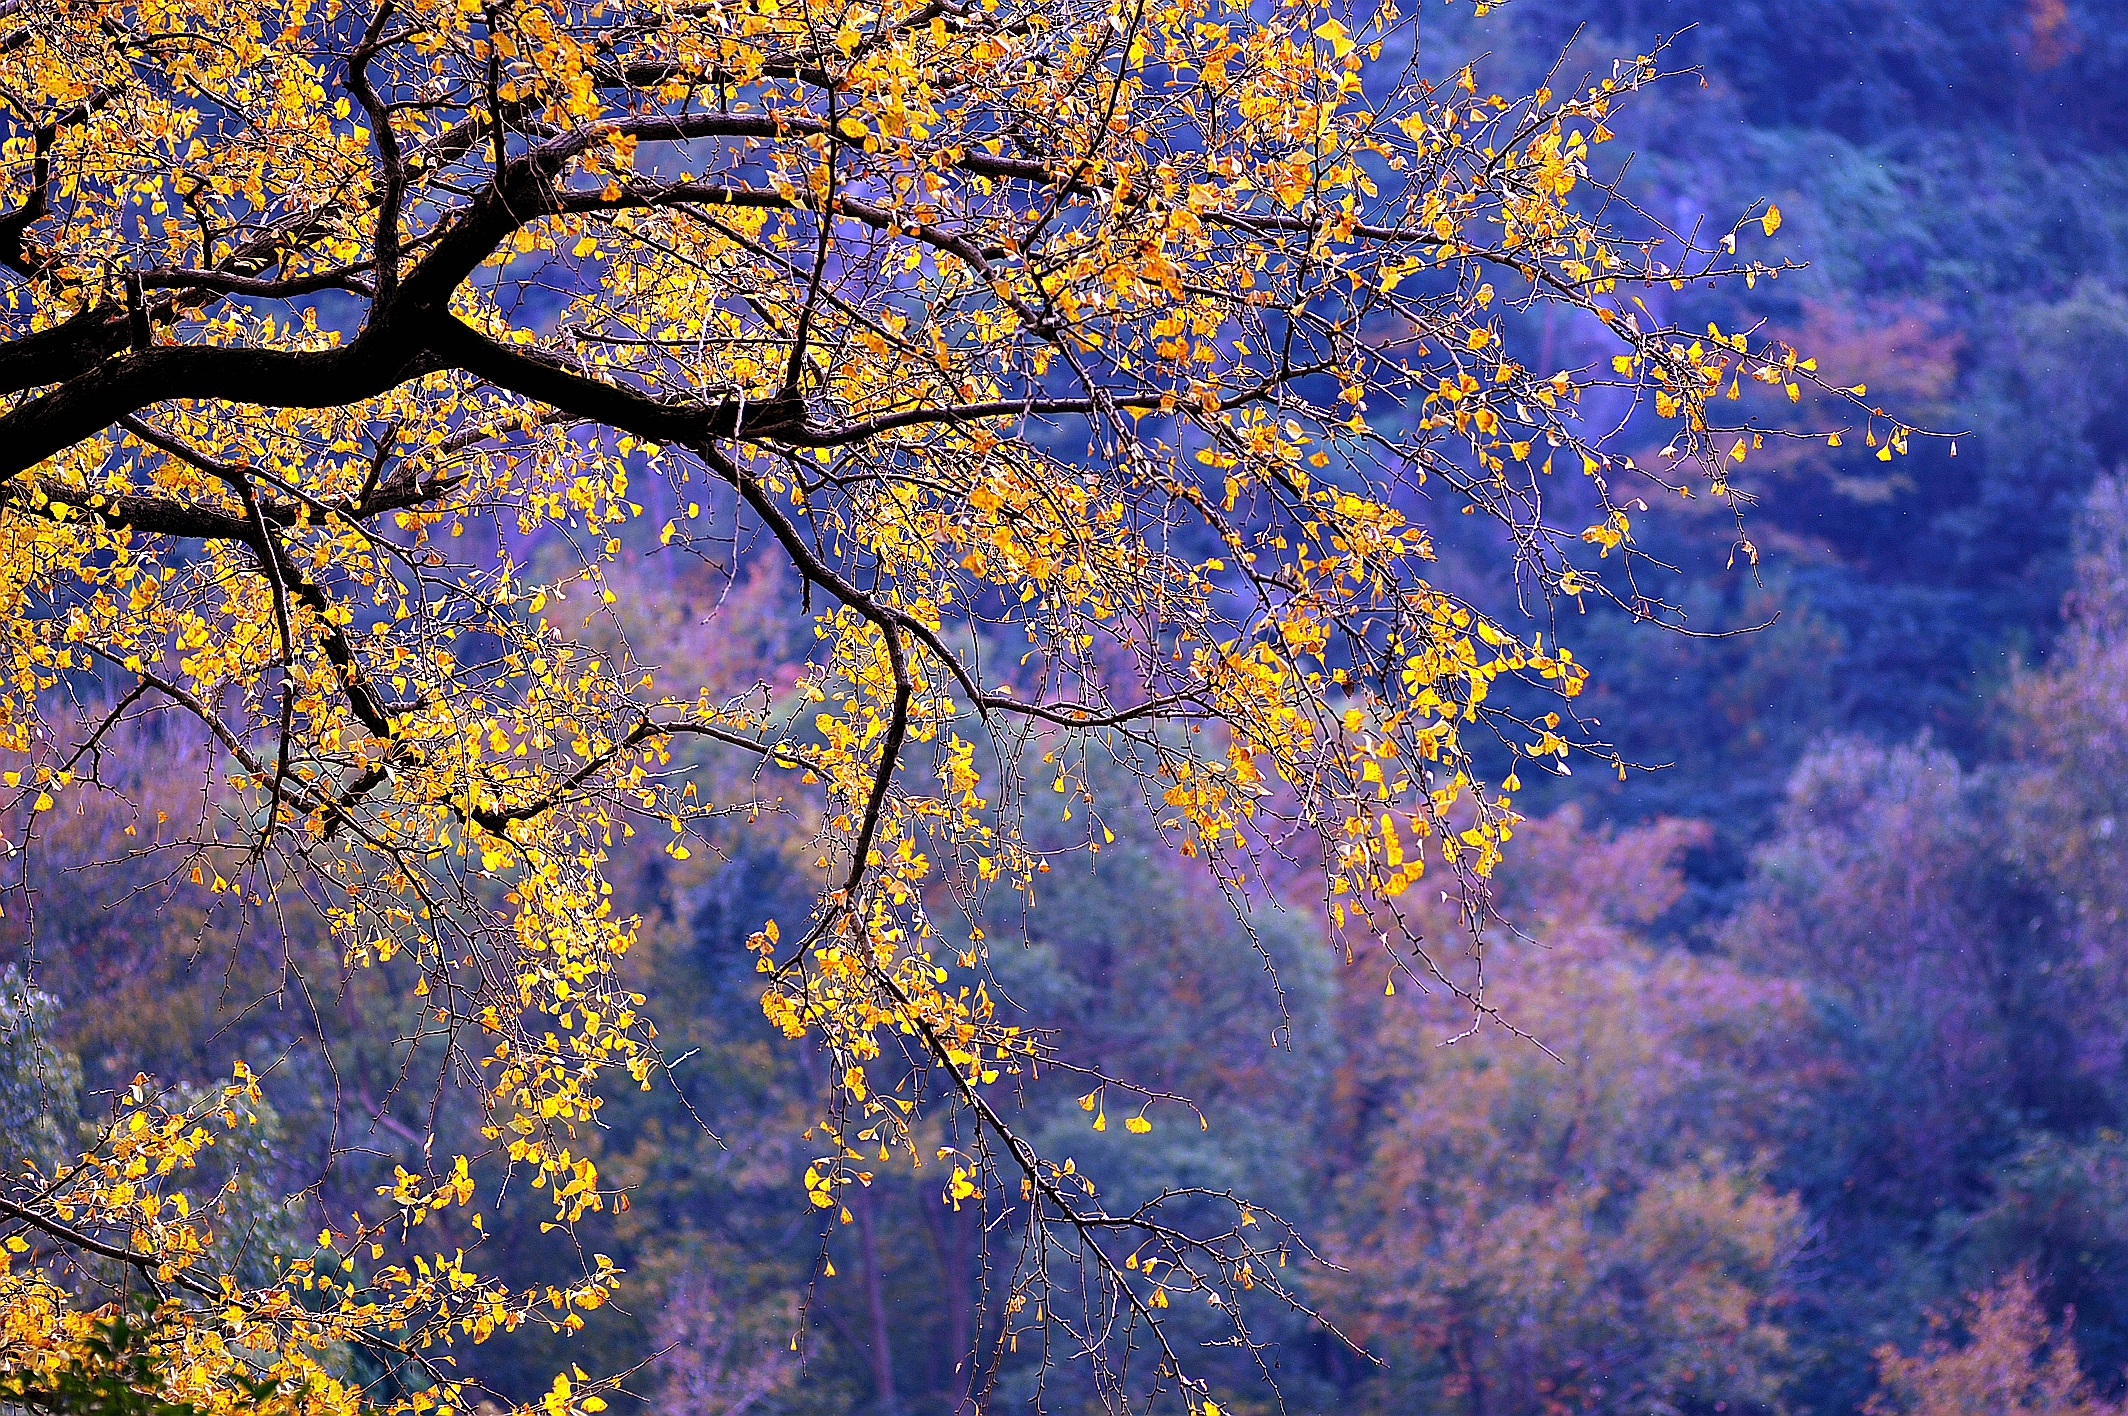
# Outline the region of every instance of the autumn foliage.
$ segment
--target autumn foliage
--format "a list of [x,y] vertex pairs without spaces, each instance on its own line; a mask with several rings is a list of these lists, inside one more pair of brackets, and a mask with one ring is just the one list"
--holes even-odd
[[[1011,1332],[1065,1328],[1110,1400],[1158,1388],[1221,1409],[1164,1314],[1208,1299],[1244,1346],[1252,1293],[1312,1311],[1304,1240],[1240,1195],[1169,1195],[1111,1214],[1092,1179],[1014,1127],[1014,1087],[1079,1065],[1094,1129],[1198,1125],[1184,1103],[1064,1054],[991,992],[989,928],[1073,852],[1099,853],[1127,812],[1243,900],[1272,872],[1319,871],[1326,920],[1384,983],[1446,987],[1459,1028],[1498,1017],[1476,960],[1522,774],[1604,749],[1572,716],[1587,674],[1542,607],[1589,595],[1667,621],[1634,540],[1650,498],[1736,500],[1730,480],[1770,438],[1839,435],[1763,421],[1813,391],[1892,459],[1914,435],[1792,346],[1739,329],[1672,327],[1635,292],[1779,276],[1775,206],[1701,237],[1614,205],[1601,152],[1617,108],[1663,75],[1660,52],[1522,95],[1491,95],[1472,66],[1422,74],[1409,61],[1415,16],[1304,3],[739,0],[695,4],[64,0],[1,8],[0,598],[8,608],[0,721],[19,924],[36,940],[35,861],[53,834],[102,820],[107,863],[226,923],[251,986],[303,993],[325,1035],[351,999],[392,1018],[407,1046],[383,1101],[346,1093],[329,1169],[388,1121],[422,1139],[358,1210],[267,1274],[240,1271],[186,1179],[257,1112],[258,1071],[192,1096],[137,1082],[82,1154],[26,1163],[10,1183],[5,1352],[11,1371],[71,1371],[110,1293],[146,1294],[166,1392],[202,1407],[306,1411],[464,1409],[470,1350],[500,1332],[579,1329],[623,1281],[589,1235],[546,1281],[505,1281],[479,1264],[494,1187],[540,1203],[514,1222],[573,1234],[627,1202],[588,1140],[616,1091],[665,1083],[656,1007],[625,973],[644,904],[614,887],[613,853],[650,834],[677,864],[725,828],[771,815],[796,826],[812,898],[749,926],[765,1018],[819,1067],[803,1202],[854,1225],[878,1170],[937,1160],[936,1203],[1013,1209],[1021,1252],[990,1298]],[[636,652],[617,571],[651,547],[732,567],[765,556],[797,587],[811,641],[796,674],[749,688]],[[1699,1224],[1767,1270],[1793,1224],[1739,1156],[1662,1156],[1633,1245],[1689,1245]],[[1648,1301],[1669,1369],[1774,1342],[1749,1282],[1690,1273]],[[1422,513],[1486,517],[1533,619],[1484,610],[1441,565]],[[1519,334],[1540,308],[1584,324],[1596,361],[1540,368]],[[1609,1004],[1586,1017],[1595,1049],[1696,1049],[1669,1023],[1608,1026]],[[1529,1224],[1577,1225],[1581,1199],[1506,1172]],[[599,1411],[618,1374],[560,1372],[546,1408]],[[1636,465],[1606,435],[1639,408],[1668,444]],[[1380,1194],[1432,1183],[1419,1145],[1369,1174]],[[140,764],[182,749],[199,769],[181,803]],[[1427,1276],[1387,1272],[1425,1322],[1448,1322]],[[967,1121],[950,1155],[924,1125],[940,1110]],[[1645,960],[1579,980],[1613,999]],[[1414,1118],[1454,1076],[1412,1078]],[[388,1374],[358,1391],[335,1352]]]
[[2018,1273],[1992,1289],[1971,1295],[1969,1310],[1962,1315],[1963,1342],[1946,1332],[1953,1324],[1939,1315],[1933,1324],[1939,1331],[1916,1356],[1905,1356],[1889,1347],[1878,1354],[1886,1391],[1867,1406],[1871,1416],[1960,1416],[1981,1412],[2037,1416],[2108,1416],[2120,1407],[2102,1398],[2081,1368],[2068,1321],[2058,1330],[2048,1322],[2027,1274]]

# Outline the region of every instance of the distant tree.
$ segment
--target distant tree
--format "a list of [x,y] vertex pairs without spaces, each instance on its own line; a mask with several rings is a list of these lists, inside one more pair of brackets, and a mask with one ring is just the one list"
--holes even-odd
[[0,971],[0,1165],[12,1173],[30,1167],[48,1172],[72,1158],[73,1127],[78,1123],[82,1079],[79,1059],[56,1045],[52,1035],[56,1005],[49,995],[26,986],[18,971]]
[[[1166,1304],[1282,1292],[1287,1235],[1237,1196],[1181,1226],[1157,1208],[1110,1214],[1094,1182],[1014,1129],[1008,1088],[1057,1060],[1045,1034],[1002,1020],[984,980],[986,897],[1037,894],[1052,861],[1019,827],[1038,802],[1062,809],[1091,853],[1139,795],[1169,842],[1242,893],[1279,852],[1322,866],[1332,923],[1491,1019],[1486,991],[1411,935],[1406,902],[1423,874],[1480,937],[1523,771],[1560,770],[1578,743],[1625,771],[1570,715],[1586,677],[1544,607],[1590,596],[1663,620],[1635,539],[1650,495],[1739,501],[1733,478],[1773,433],[1740,398],[1745,378],[1778,410],[1819,388],[1899,455],[1912,433],[1785,343],[1655,318],[1635,291],[1777,277],[1775,207],[1706,234],[1672,232],[1616,198],[1602,154],[1619,104],[1660,77],[1659,53],[1517,97],[1485,94],[1473,67],[1415,73],[1416,15],[1306,3],[765,0],[623,6],[605,0],[65,1],[0,8],[0,600],[6,608],[0,736],[23,920],[52,823],[173,742],[205,743],[191,810],[129,819],[106,860],[155,863],[159,886],[331,1023],[290,916],[323,920],[339,965],[391,983],[396,1066],[334,1131],[326,1171],[363,1148],[394,1173],[265,1283],[229,1271],[181,1184],[211,1141],[259,1110],[258,1072],[185,1096],[136,1084],[86,1157],[24,1181],[4,1211],[26,1234],[129,1264],[169,1304],[171,1384],[237,1395],[257,1370],[321,1411],[353,1402],[316,1357],[344,1343],[386,1373],[364,1399],[460,1407],[463,1349],[528,1324],[574,1332],[619,1282],[593,1241],[549,1284],[480,1272],[482,1180],[537,1197],[563,1230],[623,1201],[589,1140],[611,1085],[662,1077],[652,1006],[621,975],[641,903],[614,895],[610,854],[640,830],[684,860],[717,822],[787,811],[806,828],[810,903],[749,929],[769,1020],[821,1062],[806,1195],[826,1223],[860,1223],[874,1168],[921,1154],[921,1102],[964,1109],[971,1127],[944,1201],[1016,1206],[1024,1261],[997,1294],[1008,1341],[1085,1353],[1111,1403],[1165,1388],[1207,1414],[1219,1404],[1166,1332]],[[812,619],[803,679],[731,696],[701,662],[645,663],[609,571],[656,552],[781,561]],[[1420,498],[1486,518],[1533,625],[1484,613],[1437,563]],[[0,1295],[27,1350],[63,1349],[87,1331],[38,1266],[17,1266]],[[1556,311],[1604,346],[1593,364],[1542,368],[1528,330]],[[615,1376],[563,1371],[547,1408],[597,1411]],[[1125,1108],[1117,1078],[1090,1120],[1141,1133],[1180,1110]],[[1669,445],[1637,466],[1607,432],[1643,410]],[[1094,800],[1093,758],[1125,762],[1132,789]],[[955,909],[976,921],[948,955],[934,917]],[[697,774],[719,752],[749,772]]]
[[[1337,1310],[1391,1367],[1357,1398],[1369,1410],[1437,1409],[1473,1413],[1585,1410],[1768,1410],[1780,1408],[1791,1364],[1781,1310],[1805,1232],[1797,1201],[1767,1185],[1759,1159],[1795,1068],[1786,1043],[1804,1017],[1800,991],[1780,980],[1754,979],[1722,961],[1648,950],[1633,933],[1678,897],[1677,851],[1700,833],[1665,825],[1605,841],[1567,814],[1528,828],[1532,887],[1543,900],[1543,948],[1517,952],[1496,994],[1506,1015],[1544,1044],[1502,1048],[1410,1037],[1409,1012],[1372,990],[1347,1002],[1350,1079],[1339,1088],[1347,1133],[1332,1141],[1359,1154],[1359,1167],[1343,1167],[1338,1256],[1351,1272],[1323,1279]],[[1421,1015],[1446,1020],[1439,996],[1421,1003]]]
[[[1869,1416],[2111,1416],[2122,1408],[2101,1398],[2079,1366],[2067,1322],[2058,1330],[2049,1325],[2026,1276],[2018,1273],[1989,1291],[1971,1295],[1971,1309],[1960,1318],[1966,1341],[1954,1344],[1946,1335],[1932,1338],[1917,1356],[1904,1356],[1887,1346],[1876,1354],[1885,1391],[1867,1404]],[[1940,1331],[1951,1325],[1939,1316],[1934,1323]]]
[[2089,1041],[2110,1067],[2119,1065],[2117,1027],[2128,1014],[2128,994],[2120,984],[2128,900],[2128,480],[2109,475],[2094,483],[2078,523],[2076,581],[2066,603],[2066,631],[2046,665],[2019,678],[2008,695],[2014,748],[2024,770],[2014,792],[2016,844],[2033,869],[2055,881],[2073,913],[2071,925],[2092,980],[2108,1007],[2107,1026],[2093,1029]]
[[662,1400],[670,1410],[742,1416],[791,1384],[797,1374],[798,1361],[778,1335],[745,1331],[737,1315],[723,1300],[714,1278],[705,1272],[691,1272],[669,1286],[655,1332],[660,1349],[663,1378]]

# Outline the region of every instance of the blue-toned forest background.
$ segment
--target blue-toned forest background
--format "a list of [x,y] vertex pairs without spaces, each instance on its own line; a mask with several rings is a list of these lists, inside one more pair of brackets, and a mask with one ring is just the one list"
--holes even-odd
[[[1092,1133],[1067,1084],[1029,1089],[1029,1122],[1121,1195],[1179,1181],[1255,1194],[1320,1243],[1302,1284],[1363,1352],[1298,1319],[1264,1315],[1264,1356],[1293,1412],[1850,1411],[1919,1401],[1896,1356],[1983,1337],[1966,1295],[2028,1290],[2102,1395],[2128,1385],[2128,10],[2115,0],[1521,0],[1484,16],[1428,5],[1419,69],[1452,74],[1472,54],[1503,93],[1673,36],[1674,80],[1617,122],[1633,192],[1664,220],[1730,219],[1771,197],[1808,269],[1750,291],[1750,315],[1915,421],[1960,433],[1883,464],[1860,438],[1753,462],[1755,570],[1715,518],[1660,507],[1645,525],[1699,631],[1769,625],[1732,638],[1670,635],[1590,608],[1570,640],[1596,673],[1586,708],[1646,772],[1533,781],[1504,898],[1533,945],[1500,944],[1493,969],[1509,1012],[1557,1057],[1494,1030],[1448,1047],[1459,1017],[1329,950],[1308,888],[1243,920],[1187,863],[1126,832],[1097,870],[1056,877],[1029,916],[992,929],[1002,995],[1100,1066],[1197,1099],[1209,1124]],[[1091,1408],[1067,1355],[1002,1350],[984,1281],[1012,1259],[1013,1228],[940,1202],[941,1173],[884,1172],[826,1244],[802,1190],[811,1063],[762,1021],[747,934],[808,909],[802,843],[755,830],[682,864],[652,849],[624,855],[619,880],[651,920],[637,960],[682,1091],[616,1096],[596,1140],[602,1168],[637,1186],[608,1234],[631,1287],[572,1342],[514,1338],[466,1359],[522,1397],[564,1361],[604,1370],[664,1352],[631,1382],[659,1413],[952,1413],[995,1372],[984,1410]],[[219,936],[208,914],[54,869],[41,883],[37,985],[63,1002],[50,1041],[79,1064],[11,1053],[0,1096],[17,1126],[49,1109],[51,1076],[84,1113],[141,1069],[175,1081],[224,1075],[232,999],[274,999],[246,1025],[264,1056],[317,1028],[337,1050],[299,1049],[272,1072],[278,1140],[245,1162],[260,1260],[318,1223],[271,1200],[312,1178],[334,1108],[387,1117],[362,1140],[382,1174],[408,1153],[435,1098],[397,1091],[407,999],[339,971],[318,939],[316,979],[277,977],[278,951]],[[761,570],[733,582],[647,554],[617,577],[645,658],[683,657],[727,684],[786,683],[811,640],[792,588]],[[1213,1352],[1243,1411],[1276,1408],[1246,1355]],[[121,820],[64,819],[54,849],[96,860]],[[1277,960],[1287,1018],[1250,945],[1252,928]],[[347,1168],[305,1205],[368,1193]],[[1555,364],[1593,358],[1558,334]]]

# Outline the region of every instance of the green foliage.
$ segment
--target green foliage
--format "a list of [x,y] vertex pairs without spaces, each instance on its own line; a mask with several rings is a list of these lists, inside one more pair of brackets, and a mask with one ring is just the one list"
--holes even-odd
[[1990,1201],[1965,1227],[1955,1272],[1964,1286],[1977,1287],[2021,1267],[2043,1277],[2046,1297],[2054,1308],[2074,1310],[2077,1345],[2088,1369],[2107,1382],[2128,1366],[2128,1299],[2119,1280],[2128,1270],[2128,1146],[2118,1131],[2104,1128],[2081,1140],[2044,1132],[2029,1136],[2014,1157],[1998,1170]]
[[[119,1308],[95,1320],[88,1333],[55,1369],[36,1372],[13,1370],[0,1375],[0,1411],[42,1412],[57,1416],[206,1416],[203,1407],[162,1395],[166,1380],[155,1344],[154,1319],[129,1315]],[[277,1386],[271,1379],[249,1381],[239,1376],[227,1410],[271,1410]]]
[[0,1163],[17,1172],[27,1163],[47,1175],[72,1158],[71,1144],[78,1115],[81,1072],[79,1061],[52,1041],[58,1006],[50,996],[28,986],[13,968],[0,972]]

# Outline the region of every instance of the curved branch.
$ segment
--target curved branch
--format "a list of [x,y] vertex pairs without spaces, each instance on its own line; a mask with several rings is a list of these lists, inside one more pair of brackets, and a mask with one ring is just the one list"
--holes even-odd
[[301,408],[338,407],[380,394],[407,380],[443,366],[418,346],[367,336],[339,349],[294,351],[194,346],[158,346],[107,360],[0,417],[0,483],[97,434],[121,416],[170,399],[210,399],[250,405]]

